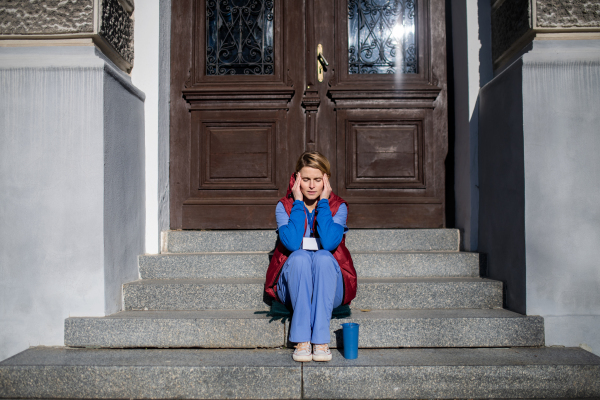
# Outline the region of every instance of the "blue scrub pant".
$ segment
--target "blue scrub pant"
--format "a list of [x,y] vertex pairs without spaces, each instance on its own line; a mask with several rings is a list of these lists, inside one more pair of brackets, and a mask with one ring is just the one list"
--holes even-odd
[[338,307],[343,302],[343,280],[340,268],[330,251],[322,250],[316,251],[298,250],[292,253],[283,266],[278,283],[278,298],[287,305],[291,305],[293,309],[289,340],[296,343],[309,341],[314,344],[330,343],[330,322],[333,308]]

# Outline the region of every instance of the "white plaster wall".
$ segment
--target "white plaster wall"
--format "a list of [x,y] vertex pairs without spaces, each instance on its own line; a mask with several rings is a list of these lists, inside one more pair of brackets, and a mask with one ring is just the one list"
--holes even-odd
[[0,360],[34,345],[63,345],[63,320],[70,315],[104,316],[104,283],[103,220],[103,195],[103,147],[102,88],[103,62],[96,57],[83,59],[75,65],[70,56],[58,57],[46,49],[37,52],[0,48],[0,132],[2,136],[0,150],[0,259]]
[[143,94],[133,87],[125,74],[115,69],[93,46],[49,47],[0,48],[0,189],[0,361],[33,345],[63,345],[64,319],[70,316],[101,316],[120,307],[120,287],[137,269],[136,256],[143,251],[144,219],[135,216],[144,205],[142,126],[141,118]]
[[525,206],[527,281],[527,313],[545,316],[546,345],[582,346],[600,355],[600,191],[600,72],[600,41],[545,41],[534,43],[533,50],[523,57],[523,81],[525,173]]
[[159,166],[158,162],[159,124],[159,24],[159,0],[145,0],[136,2],[134,14],[135,23],[134,28],[134,43],[135,61],[131,73],[133,84],[146,94],[145,109],[145,153],[146,199],[145,212],[146,226],[145,241],[146,253],[158,254],[160,240],[158,198],[159,198],[158,181]]

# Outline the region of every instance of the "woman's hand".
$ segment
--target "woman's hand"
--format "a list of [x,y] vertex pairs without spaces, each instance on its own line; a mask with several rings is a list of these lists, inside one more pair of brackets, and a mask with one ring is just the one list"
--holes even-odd
[[323,177],[323,181],[324,185],[323,190],[320,197],[321,201],[323,199],[328,199],[331,193],[332,193],[332,189],[330,184],[329,179],[327,174],[324,174]]
[[292,188],[292,193],[295,200],[298,200],[303,201],[303,195],[300,186],[301,179],[301,175],[299,171],[296,175],[296,179],[294,184]]

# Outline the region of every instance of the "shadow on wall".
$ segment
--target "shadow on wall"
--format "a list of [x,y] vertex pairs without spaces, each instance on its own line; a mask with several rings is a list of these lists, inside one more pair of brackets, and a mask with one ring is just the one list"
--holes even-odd
[[519,64],[501,74],[481,89],[480,93],[479,126],[479,163],[480,201],[479,218],[480,222],[479,235],[479,251],[486,255],[488,277],[502,281],[505,286],[505,304],[508,309],[526,314],[525,227],[524,211],[525,199],[523,131],[522,71]]

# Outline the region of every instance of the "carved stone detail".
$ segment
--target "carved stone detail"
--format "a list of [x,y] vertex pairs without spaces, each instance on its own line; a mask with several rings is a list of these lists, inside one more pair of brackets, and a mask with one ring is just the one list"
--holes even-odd
[[134,30],[133,20],[121,3],[117,0],[102,0],[102,7],[101,24],[99,34],[106,39],[123,58],[132,64],[134,55],[133,48],[133,28]]
[[597,1],[565,0],[536,0],[536,10],[537,16],[536,20],[538,27],[551,28],[590,27],[600,27],[600,3]]
[[135,0],[119,0],[122,5],[129,14],[132,14],[135,8],[134,1]]
[[10,35],[21,34],[59,34],[93,32],[93,17],[94,9],[93,0],[68,0],[14,1],[0,0],[0,34]]
[[73,38],[80,39],[91,39],[96,46],[120,68],[125,71],[131,71],[134,56],[133,43],[134,24],[131,15],[134,8],[134,0],[29,0],[25,1],[11,0],[0,0],[0,35],[5,39],[32,39],[36,40],[53,39],[68,40]]
[[588,0],[533,0],[497,0],[492,3],[492,56],[496,66],[500,66],[507,61],[537,35],[552,32],[563,33],[575,28],[577,32],[597,32],[600,27],[600,2]]
[[530,17],[531,13],[529,0],[505,0],[499,7],[492,12],[492,56],[495,61],[532,27]]

